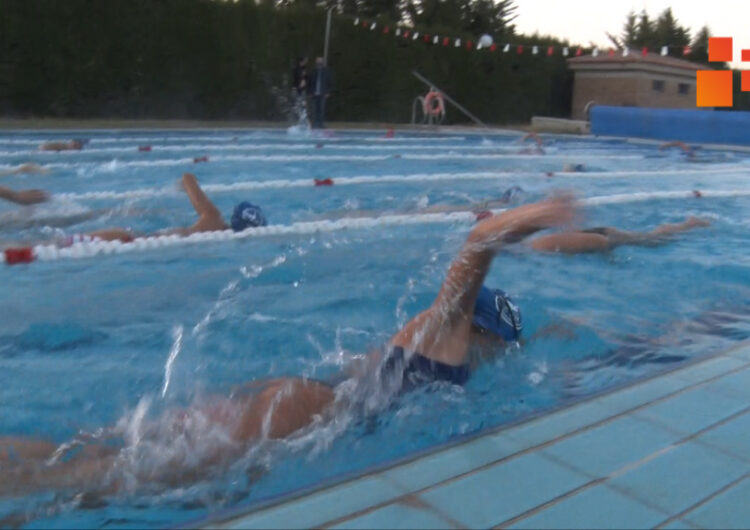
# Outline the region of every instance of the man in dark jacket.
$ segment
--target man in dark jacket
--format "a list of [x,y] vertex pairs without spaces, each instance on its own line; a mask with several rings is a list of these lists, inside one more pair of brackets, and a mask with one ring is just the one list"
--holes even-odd
[[330,93],[330,74],[328,69],[324,62],[322,57],[317,57],[314,71],[312,73],[309,85],[309,90],[313,100],[313,127],[318,128],[323,128],[326,100]]

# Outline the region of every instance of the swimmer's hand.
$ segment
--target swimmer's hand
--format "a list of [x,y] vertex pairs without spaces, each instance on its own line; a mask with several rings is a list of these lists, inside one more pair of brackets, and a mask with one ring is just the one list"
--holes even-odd
[[687,228],[691,228],[706,227],[711,225],[709,220],[693,216],[689,216],[683,223]]
[[470,241],[487,245],[495,251],[500,244],[517,242],[539,230],[551,227],[569,224],[576,218],[577,208],[572,194],[564,193],[547,200],[518,207],[488,218],[477,224],[470,236]]
[[14,192],[10,195],[9,200],[18,204],[25,205],[37,204],[49,200],[49,196],[44,190],[32,189],[30,190],[22,190]]

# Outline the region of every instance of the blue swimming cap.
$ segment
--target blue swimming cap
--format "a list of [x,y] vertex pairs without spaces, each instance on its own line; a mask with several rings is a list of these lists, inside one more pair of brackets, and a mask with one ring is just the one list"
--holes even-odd
[[522,330],[522,317],[519,309],[510,299],[505,292],[499,289],[491,290],[486,287],[482,286],[475,304],[473,320],[473,324],[483,329],[491,332],[508,342],[518,340]]
[[235,208],[231,220],[231,228],[236,232],[242,231],[250,227],[266,226],[267,222],[259,206],[254,205],[248,202],[240,202]]

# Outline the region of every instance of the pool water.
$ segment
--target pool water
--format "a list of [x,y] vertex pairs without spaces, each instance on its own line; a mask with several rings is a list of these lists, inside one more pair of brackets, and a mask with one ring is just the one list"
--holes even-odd
[[[48,240],[53,236],[124,225],[142,233],[194,223],[195,213],[175,184],[184,171],[194,172],[223,213],[242,199],[261,205],[271,225],[284,225],[346,215],[419,214],[419,208],[438,205],[464,206],[498,197],[511,186],[522,187],[519,203],[540,199],[557,189],[570,189],[583,198],[623,195],[624,199],[584,209],[582,225],[644,230],[694,214],[711,220],[711,227],[682,234],[660,247],[621,247],[607,255],[561,256],[536,254],[518,244],[497,257],[485,284],[506,290],[522,308],[526,338],[551,325],[554,332],[510,349],[495,361],[480,368],[464,388],[438,384],[372,404],[289,440],[259,445],[206,480],[161,488],[130,482],[123,492],[89,504],[73,491],[44,492],[0,500],[0,519],[32,527],[159,527],[192,521],[231,506],[248,505],[344,474],[356,473],[481,430],[505,424],[716,351],[750,336],[750,197],[636,198],[640,193],[688,190],[747,191],[750,154],[702,149],[697,164],[653,146],[620,141],[556,136],[545,137],[545,155],[519,154],[518,134],[401,133],[387,140],[381,131],[303,135],[280,130],[227,131],[0,133],[0,171],[30,160],[49,167],[50,174],[5,176],[0,183],[15,189],[42,188],[63,199],[28,208],[0,204],[0,240],[4,245]],[[168,435],[144,437],[142,417],[149,421],[254,379],[300,375],[321,379],[334,373],[355,356],[377,347],[432,301],[471,224],[428,222],[393,227],[381,226],[200,243],[78,259],[64,259],[1,267],[0,372],[0,435],[28,436],[65,444],[82,432],[96,438],[102,427],[117,426],[128,465],[135,468],[167,466],[173,457],[217,442],[213,432],[195,430],[193,446]],[[45,140],[89,137],[90,141],[82,152],[42,153],[34,149]],[[586,173],[561,173],[563,163],[585,164]],[[313,179],[333,178],[334,186],[313,187]],[[350,177],[371,177],[342,186],[334,183]],[[228,192],[216,186],[239,183],[245,188]],[[126,196],[131,190],[146,190],[137,197]]]

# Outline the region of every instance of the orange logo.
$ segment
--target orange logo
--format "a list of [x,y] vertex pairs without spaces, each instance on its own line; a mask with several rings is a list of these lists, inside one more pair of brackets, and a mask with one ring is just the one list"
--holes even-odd
[[[697,74],[697,99],[696,106],[701,107],[733,107],[733,72],[729,70],[698,70]],[[731,62],[733,58],[733,41],[731,37],[710,37],[709,42],[709,62]],[[741,72],[741,90],[750,92],[750,70]],[[750,61],[750,50],[742,50],[742,61]]]

